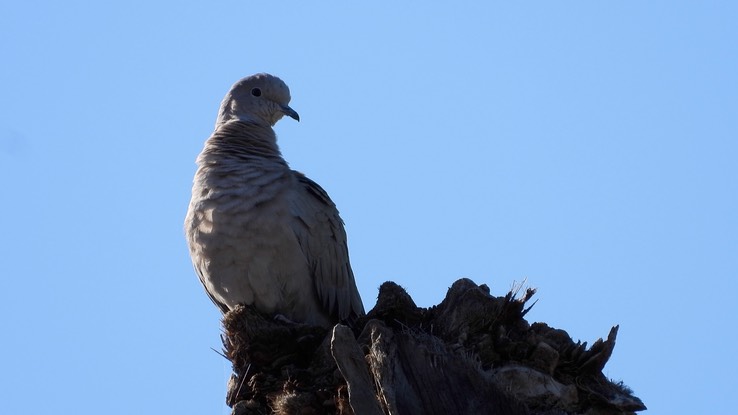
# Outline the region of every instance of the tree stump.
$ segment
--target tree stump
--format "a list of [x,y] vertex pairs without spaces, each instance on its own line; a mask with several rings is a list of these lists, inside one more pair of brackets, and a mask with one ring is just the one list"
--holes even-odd
[[454,283],[441,303],[431,308],[419,308],[401,287],[389,281],[380,287],[377,305],[365,316],[349,326],[337,325],[331,330],[275,320],[242,305],[224,316],[224,354],[232,362],[234,372],[229,381],[226,401],[235,414],[356,414],[360,415],[455,414],[542,414],[551,415],[566,414],[599,415],[632,414],[647,408],[625,385],[607,380],[602,371],[614,348],[618,327],[613,327],[606,340],[599,339],[588,349],[586,343],[574,342],[565,331],[551,328],[543,323],[528,324],[524,317],[530,307],[524,307],[536,291],[530,288],[518,299],[519,289],[500,297],[491,296],[487,285],[479,286],[465,278]]

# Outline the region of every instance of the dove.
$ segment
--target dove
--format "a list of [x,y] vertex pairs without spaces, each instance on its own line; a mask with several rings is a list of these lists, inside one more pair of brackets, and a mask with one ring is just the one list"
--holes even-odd
[[301,173],[291,169],[281,155],[273,127],[284,115],[299,121],[299,114],[288,105],[291,98],[288,86],[276,76],[261,73],[241,79],[233,85],[221,102],[214,130],[197,159],[197,169],[193,182],[191,199],[185,220],[185,234],[194,268],[209,297],[224,314],[239,304],[251,305],[261,312],[295,322],[325,327],[330,327],[339,322],[351,322],[365,313],[351,267],[344,224],[335,205],[324,189]]

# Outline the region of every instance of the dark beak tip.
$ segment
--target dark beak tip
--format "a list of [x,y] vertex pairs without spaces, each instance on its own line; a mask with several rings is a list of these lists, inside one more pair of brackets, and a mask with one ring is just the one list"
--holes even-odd
[[288,116],[294,119],[299,122],[300,120],[299,114],[294,110],[290,107],[286,105],[282,105],[282,110],[283,114]]

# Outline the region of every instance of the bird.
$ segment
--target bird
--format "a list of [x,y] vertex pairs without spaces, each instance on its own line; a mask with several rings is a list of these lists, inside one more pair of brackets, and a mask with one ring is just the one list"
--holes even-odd
[[273,127],[284,115],[300,121],[299,114],[288,105],[291,99],[289,87],[279,78],[265,72],[239,79],[230,89],[221,102],[214,129],[196,160],[197,168],[193,182],[191,198],[185,220],[185,235],[194,268],[207,294],[224,315],[241,304],[255,307],[260,312],[294,322],[329,328],[340,322],[351,323],[365,313],[350,263],[345,227],[336,206],[323,188],[300,172],[291,169],[281,154]]

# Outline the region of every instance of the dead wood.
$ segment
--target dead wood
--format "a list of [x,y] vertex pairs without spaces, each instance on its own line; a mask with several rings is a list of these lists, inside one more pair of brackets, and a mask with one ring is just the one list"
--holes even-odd
[[417,307],[410,296],[398,285],[388,281],[381,286],[377,306],[350,327],[338,325],[331,330],[279,321],[262,315],[248,307],[240,307],[224,316],[224,353],[233,364],[234,372],[228,384],[227,401],[235,414],[431,414],[580,414],[593,415],[630,414],[647,408],[627,387],[606,378],[601,372],[613,352],[618,328],[613,326],[606,340],[599,339],[588,349],[586,343],[574,342],[565,331],[548,327],[545,323],[530,324],[525,320],[526,304],[536,292],[529,288],[520,299],[514,291],[503,297],[492,297],[486,285],[478,286],[468,279],[460,279],[450,288],[445,299],[438,305],[427,309]]

